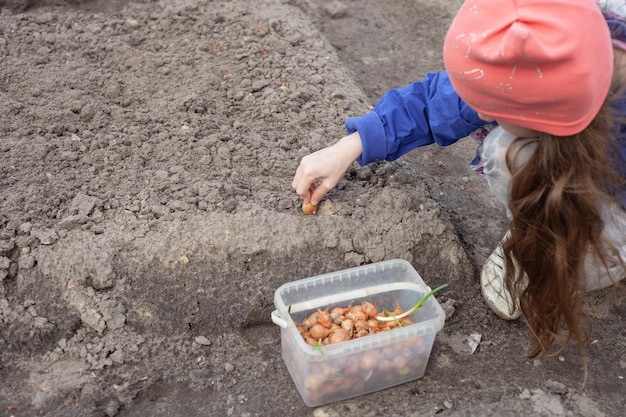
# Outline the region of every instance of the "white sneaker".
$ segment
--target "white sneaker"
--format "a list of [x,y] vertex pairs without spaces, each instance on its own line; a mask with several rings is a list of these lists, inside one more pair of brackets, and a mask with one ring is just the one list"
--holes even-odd
[[[511,295],[506,289],[504,284],[505,270],[505,264],[502,246],[502,241],[487,260],[481,272],[481,289],[483,297],[487,305],[501,318],[507,320],[512,320],[516,319],[521,315],[521,311],[518,298]],[[503,240],[508,239],[508,231]]]

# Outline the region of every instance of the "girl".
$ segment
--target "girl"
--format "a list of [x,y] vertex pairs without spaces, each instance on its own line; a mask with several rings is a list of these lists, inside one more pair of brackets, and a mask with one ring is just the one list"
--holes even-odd
[[393,160],[417,147],[432,144],[449,145],[471,133],[484,139],[474,162],[477,171],[484,174],[491,189],[506,205],[511,222],[509,231],[486,263],[480,276],[484,301],[502,318],[515,319],[521,315],[529,326],[530,358],[559,352],[573,339],[584,353],[590,337],[589,316],[583,305],[583,293],[615,284],[625,277],[626,247],[626,124],[621,123],[626,114],[626,73],[625,24],[613,18],[621,6],[608,10],[613,2],[601,2],[607,21],[594,0],[466,0],[448,31],[444,45],[445,72],[428,74],[422,81],[386,93],[369,114],[346,121],[347,135],[334,145],[304,157],[296,171],[292,186],[306,203],[316,204],[334,187],[355,160],[363,165],[380,160]]

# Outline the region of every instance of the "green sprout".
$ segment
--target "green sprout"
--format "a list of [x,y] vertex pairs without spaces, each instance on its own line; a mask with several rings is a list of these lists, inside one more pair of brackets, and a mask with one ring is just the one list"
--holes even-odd
[[322,345],[321,341],[319,341],[314,345],[313,346],[313,350],[318,350],[323,357],[325,355],[322,349]]
[[[403,326],[398,318],[394,315],[388,309],[384,308],[383,307],[383,311],[390,317],[384,317],[380,316],[376,318],[379,320],[383,319],[390,319],[388,318],[395,320],[395,321],[398,326],[399,327],[403,327]],[[404,313],[401,318],[405,317]],[[384,321],[392,321],[390,320],[381,320]]]
[[399,320],[410,315],[420,308],[427,299],[432,295],[450,284],[446,283],[438,287],[431,291],[427,294],[414,306],[409,310],[399,315],[395,316],[388,311],[387,309],[383,309],[385,313],[387,313],[388,317],[382,316],[377,316],[376,319],[380,321],[396,321],[400,325]]

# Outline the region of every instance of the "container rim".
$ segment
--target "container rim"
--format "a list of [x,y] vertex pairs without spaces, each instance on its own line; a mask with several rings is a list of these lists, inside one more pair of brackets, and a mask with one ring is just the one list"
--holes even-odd
[[[297,284],[305,286],[339,275],[344,276],[348,276],[358,271],[365,271],[363,272],[385,269],[391,266],[396,266],[400,264],[417,275],[424,289],[432,290],[424,282],[413,266],[407,261],[403,259],[393,259],[379,262],[326,273],[318,275],[284,283],[275,290],[274,297],[274,303],[277,309],[281,312],[286,312],[288,307],[279,296],[287,288],[293,287]],[[418,283],[414,283],[414,285],[419,285]]]

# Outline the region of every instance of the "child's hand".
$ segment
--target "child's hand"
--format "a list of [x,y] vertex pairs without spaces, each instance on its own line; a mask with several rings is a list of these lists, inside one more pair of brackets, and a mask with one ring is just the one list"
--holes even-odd
[[343,138],[336,144],[308,155],[304,157],[296,171],[292,185],[297,194],[303,197],[305,203],[310,203],[317,205],[327,192],[334,188],[345,173],[350,165],[360,156],[362,151],[361,141],[358,131],[352,134]]

